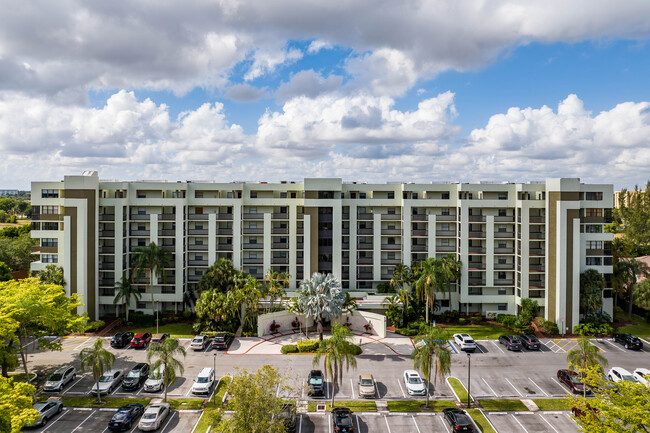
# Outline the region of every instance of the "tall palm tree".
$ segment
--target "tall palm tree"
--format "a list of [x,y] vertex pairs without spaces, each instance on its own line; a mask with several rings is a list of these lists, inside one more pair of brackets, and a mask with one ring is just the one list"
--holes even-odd
[[358,309],[359,306],[355,298],[352,298],[352,297],[348,291],[344,292],[345,298],[344,302],[342,306],[342,311],[346,313],[350,313],[355,310]]
[[580,307],[583,309],[585,316],[598,309],[602,306],[602,291],[605,286],[605,279],[596,269],[588,269],[580,275]]
[[390,281],[390,285],[395,288],[400,289],[406,289],[413,281],[413,272],[411,268],[407,265],[401,263],[396,265],[393,271],[393,275]]
[[318,366],[323,358],[324,374],[325,378],[331,378],[332,386],[331,407],[334,407],[334,400],[335,394],[338,384],[342,382],[343,368],[347,371],[351,368],[356,368],[356,359],[354,355],[350,350],[352,346],[349,341],[352,337],[352,333],[348,328],[337,323],[332,324],[332,336],[324,343],[324,347],[319,349],[313,360],[313,366]]
[[149,246],[136,248],[133,253],[134,265],[132,275],[132,280],[135,281],[139,280],[143,272],[145,273],[146,285],[151,292],[152,309],[154,309],[154,295],[152,285],[154,276],[160,277],[164,277],[165,273],[165,267],[170,267],[172,262],[172,254],[169,250],[162,248],[151,242]]
[[151,367],[151,371],[156,371],[159,367],[163,366],[164,397],[164,401],[167,402],[167,396],[168,386],[173,385],[177,377],[176,373],[183,374],[184,370],[183,363],[174,357],[179,355],[186,356],[185,348],[179,344],[179,339],[167,338],[162,344],[150,345],[147,350],[147,361],[150,362],[152,358],[156,358]]
[[643,262],[632,259],[625,259],[618,262],[614,265],[614,277],[621,289],[626,289],[629,295],[628,304],[628,318],[631,319],[632,315],[632,310],[634,298],[635,288],[637,281],[637,277],[648,271],[647,265]]
[[272,311],[275,299],[280,298],[286,295],[286,288],[290,283],[291,275],[286,272],[279,272],[269,269],[265,275],[264,279],[265,291],[265,295],[269,297],[270,301],[269,310]]
[[131,284],[131,281],[126,277],[122,277],[120,281],[115,285],[115,297],[113,301],[114,306],[121,303],[126,312],[126,322],[128,322],[129,316],[129,307],[132,297],[138,302],[141,298],[141,294],[137,288]]
[[456,256],[452,254],[448,254],[440,260],[444,275],[443,284],[444,293],[448,295],[451,287],[451,283],[459,280],[461,275],[462,263]]
[[646,279],[635,285],[635,293],[634,295],[638,305],[646,309],[650,309],[650,279]]
[[435,302],[435,294],[437,289],[444,286],[446,277],[445,272],[441,265],[441,262],[434,258],[429,258],[421,262],[416,273],[417,278],[415,282],[416,293],[420,299],[425,301],[425,318],[427,325],[429,322],[429,309]]
[[93,377],[97,392],[97,404],[101,404],[101,396],[99,392],[99,379],[103,376],[104,372],[110,370],[115,360],[115,355],[103,348],[104,340],[98,337],[93,346],[82,349],[80,353],[81,368],[82,373],[87,366],[91,366]]
[[249,276],[246,281],[243,288],[239,289],[234,292],[239,304],[243,306],[246,314],[241,316],[241,322],[244,327],[247,323],[250,327],[254,326],[254,319],[259,315],[259,302],[263,296],[261,288],[262,288],[262,284],[253,276]]
[[[569,364],[569,369],[572,371],[579,370],[581,377],[584,377],[583,370],[596,367],[602,370],[602,368],[608,365],[607,359],[600,354],[600,349],[591,343],[589,339],[584,336],[578,339],[578,343],[576,348],[567,353],[567,360]],[[584,387],[584,395],[586,398],[586,387]]]
[[343,310],[343,306],[345,302],[345,296],[340,283],[332,274],[328,274],[314,273],[310,280],[303,280],[300,285],[300,289],[297,292],[298,296],[296,300],[298,310],[302,311],[305,316],[313,318],[317,325],[317,329],[321,342],[323,339],[322,321],[327,320],[342,316]]
[[441,328],[437,327],[428,327],[427,332],[423,335],[418,336],[414,339],[415,347],[412,353],[412,357],[414,362],[414,368],[423,372],[426,384],[426,407],[429,408],[429,385],[431,381],[433,370],[433,378],[434,386],[437,385],[438,378],[444,380],[445,375],[449,374],[451,365],[451,355],[448,346],[449,334]]

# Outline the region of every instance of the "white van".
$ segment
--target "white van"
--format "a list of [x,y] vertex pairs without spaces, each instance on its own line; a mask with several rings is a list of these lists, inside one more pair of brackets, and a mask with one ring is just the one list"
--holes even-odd
[[209,394],[215,382],[215,372],[213,368],[207,367],[201,370],[194,382],[190,391],[194,394]]

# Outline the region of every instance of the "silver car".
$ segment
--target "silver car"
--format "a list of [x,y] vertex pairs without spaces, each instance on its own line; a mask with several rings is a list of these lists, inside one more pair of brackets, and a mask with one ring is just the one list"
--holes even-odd
[[145,392],[157,392],[162,390],[164,386],[164,381],[163,377],[164,365],[160,365],[157,369],[153,371],[145,382],[143,388]]
[[63,408],[63,403],[59,400],[52,401],[38,402],[34,404],[33,408],[39,412],[39,418],[30,426],[35,427],[39,427],[43,426],[51,419],[57,414],[61,412]]
[[124,377],[124,374],[122,370],[111,370],[104,373],[102,377],[100,378],[98,386],[94,383],[90,392],[95,395],[99,394],[101,395],[105,394],[109,394],[120,385]]
[[76,371],[74,367],[70,366],[65,366],[58,369],[52,374],[50,375],[45,384],[43,390],[48,391],[58,392],[62,391],[63,387],[74,380],[76,377]]
[[164,421],[170,413],[170,403],[156,403],[148,406],[145,410],[138,424],[138,428],[142,431],[153,431],[159,429]]

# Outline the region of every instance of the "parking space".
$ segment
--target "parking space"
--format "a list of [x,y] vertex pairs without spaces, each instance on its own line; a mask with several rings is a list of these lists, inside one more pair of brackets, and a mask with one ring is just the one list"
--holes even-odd
[[[478,399],[493,398],[538,398],[561,397],[567,394],[567,389],[557,381],[554,376],[550,376],[534,375],[532,374],[528,376],[488,377],[472,377],[471,390],[473,396]],[[461,380],[467,389],[466,380]]]
[[[451,432],[450,428],[444,419],[442,413],[412,414],[388,414],[388,415],[377,413],[356,413],[352,415],[355,431],[362,433],[392,433],[413,432],[417,433],[432,432]],[[332,432],[332,420],[330,413],[310,413],[299,416],[298,432],[305,433],[313,433]]]
[[513,413],[497,412],[487,413],[488,418],[495,428],[500,433],[506,433],[518,431],[529,433],[570,433],[578,431],[577,425],[570,417],[570,412],[521,412]]

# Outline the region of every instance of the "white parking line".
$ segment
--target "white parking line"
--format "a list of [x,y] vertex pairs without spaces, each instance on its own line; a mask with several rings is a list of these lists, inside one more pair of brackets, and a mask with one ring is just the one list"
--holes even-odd
[[164,433],[165,430],[173,418],[177,413],[176,411],[172,413],[172,414],[169,418],[165,424],[166,425],[162,428],[161,433]]
[[512,416],[515,420],[521,427],[525,433],[529,433],[528,432],[524,427],[519,421],[515,415],[513,413]]
[[476,348],[482,353],[486,353],[479,347],[481,346],[477,343],[476,344]]
[[627,349],[624,349],[624,347],[619,346],[619,344],[613,341],[607,340],[602,340],[605,341],[616,348],[617,349],[623,352],[627,353]]
[[326,385],[327,391],[327,399],[331,398],[330,397],[330,386],[331,382],[327,382],[327,387]]
[[411,417],[416,428],[418,432],[418,433],[422,433],[421,432],[418,426],[414,416],[412,415]]
[[360,432],[359,419],[358,415],[355,415],[356,419],[357,427],[357,431]]
[[510,382],[508,378],[505,378],[505,379],[515,390],[520,396],[521,397],[523,397],[523,394]]
[[568,391],[567,391],[565,386],[564,386],[553,377],[552,376],[552,380],[557,383],[560,387],[561,389],[565,390],[566,394],[571,395],[569,396],[573,395]]
[[90,415],[79,424],[72,432],[76,431],[78,429],[89,419],[94,415],[94,410]]
[[496,397],[498,397],[497,393],[493,390],[484,378],[481,378],[486,385],[494,395]]
[[66,409],[60,414],[60,415],[57,419],[48,424],[47,424],[46,428],[50,428],[64,416],[70,410]]
[[384,415],[385,422],[389,433],[391,433],[391,430],[389,425],[387,419],[386,415]]
[[64,395],[68,392],[86,376],[84,375],[81,376],[81,377],[68,388],[69,389],[65,391],[61,394]]
[[299,426],[298,433],[302,433],[302,414],[300,414],[299,417]]
[[301,389],[301,398],[305,399],[304,398],[305,390],[306,386],[306,382],[303,378]]
[[503,349],[494,341],[491,341],[494,345],[498,349],[503,353],[505,353]]
[[354,386],[352,378],[350,378],[351,388],[352,395],[352,399],[355,399]]
[[401,382],[398,380],[397,382],[402,393],[404,398],[406,398],[406,395],[401,385]]
[[443,428],[446,433],[450,433],[451,431],[451,429],[447,424],[446,420],[444,419],[444,415],[441,417],[435,417],[438,418],[443,426]]
[[547,398],[548,396],[548,394],[538,385],[529,377],[528,379],[543,393]]
[[559,433],[557,429],[540,413],[539,416],[556,432],[554,433]]

